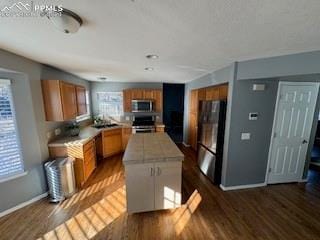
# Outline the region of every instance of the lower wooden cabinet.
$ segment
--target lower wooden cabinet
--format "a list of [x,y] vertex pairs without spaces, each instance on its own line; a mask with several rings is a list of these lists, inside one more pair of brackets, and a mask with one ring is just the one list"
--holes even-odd
[[189,139],[188,141],[191,147],[195,150],[197,150],[197,146],[198,130],[198,115],[197,113],[189,112],[189,130],[188,134]]
[[123,127],[122,130],[122,150],[124,151],[132,134],[132,127]]
[[82,146],[81,145],[57,147],[49,147],[49,153],[51,158],[64,157],[70,156],[75,158],[74,168],[75,172],[75,177],[77,188],[81,188],[90,176],[96,167],[96,156],[95,139],[89,141],[89,142]]
[[155,163],[132,164],[125,166],[126,184],[127,207],[128,213],[132,213],[150,211],[162,209],[169,209],[179,207],[181,204],[181,186],[182,162],[159,162]]
[[156,132],[165,132],[165,126],[161,125],[162,126],[156,126]]
[[118,129],[111,129],[103,131],[102,134],[103,154],[103,158],[114,155],[121,152],[123,148],[122,145],[122,129],[120,128]]

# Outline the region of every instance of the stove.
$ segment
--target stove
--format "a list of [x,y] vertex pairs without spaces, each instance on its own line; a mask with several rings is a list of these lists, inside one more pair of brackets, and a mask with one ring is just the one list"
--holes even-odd
[[155,132],[155,123],[154,116],[134,116],[134,120],[132,125],[132,129],[134,134],[139,133],[146,133]]

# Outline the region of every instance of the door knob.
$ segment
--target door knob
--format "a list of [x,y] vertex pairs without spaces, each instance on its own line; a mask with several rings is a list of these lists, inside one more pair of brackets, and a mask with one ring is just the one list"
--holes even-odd
[[302,144],[304,144],[308,143],[308,141],[304,139],[302,142]]

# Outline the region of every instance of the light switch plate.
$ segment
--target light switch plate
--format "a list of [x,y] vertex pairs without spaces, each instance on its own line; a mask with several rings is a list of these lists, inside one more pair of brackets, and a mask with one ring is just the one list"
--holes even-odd
[[241,140],[250,140],[251,134],[249,133],[242,133],[241,136]]

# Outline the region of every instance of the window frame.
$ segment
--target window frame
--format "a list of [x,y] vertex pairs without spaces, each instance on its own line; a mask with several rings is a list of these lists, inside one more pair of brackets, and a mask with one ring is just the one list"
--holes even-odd
[[96,96],[98,105],[98,109],[99,115],[103,114],[100,112],[100,102],[98,96],[98,94],[102,94],[100,93],[107,94],[121,94],[122,99],[121,100],[120,104],[119,104],[122,108],[122,110],[119,115],[112,115],[108,114],[108,116],[104,116],[104,117],[108,117],[119,118],[123,116],[124,114],[123,102],[124,100],[123,92],[121,91],[98,91],[97,93],[96,91]]
[[20,134],[19,127],[17,122],[15,105],[15,101],[13,97],[12,85],[12,81],[9,79],[0,79],[0,86],[8,86],[8,87],[10,106],[12,116],[16,135],[16,139],[18,147],[18,151],[20,156],[20,162],[22,170],[11,174],[0,176],[0,183],[1,183],[24,176],[28,173],[25,169],[24,159],[22,149],[21,139]]

